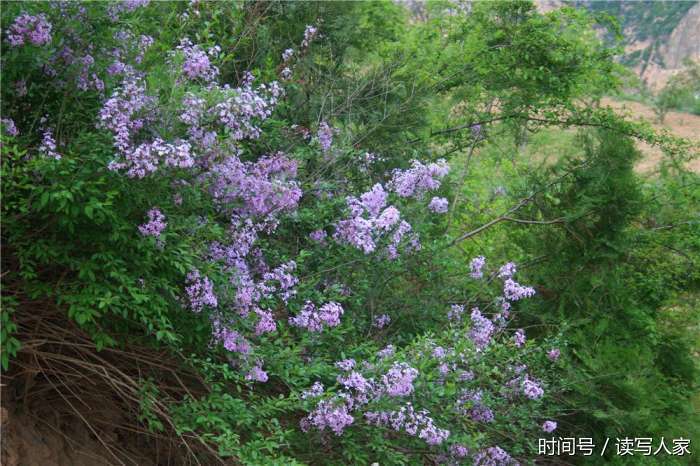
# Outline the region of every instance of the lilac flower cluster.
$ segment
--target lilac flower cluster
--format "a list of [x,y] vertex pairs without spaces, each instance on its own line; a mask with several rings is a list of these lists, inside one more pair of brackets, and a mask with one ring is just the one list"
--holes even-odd
[[256,89],[252,88],[252,74],[240,87],[233,89],[225,87],[220,90],[226,96],[224,100],[215,105],[211,112],[217,119],[218,123],[224,126],[228,131],[228,135],[235,140],[249,139],[256,139],[261,135],[261,130],[255,123],[256,118],[263,121],[271,115],[283,91],[277,82],[273,82],[268,85],[262,84]]
[[521,347],[525,344],[526,338],[525,333],[523,329],[517,329],[513,337],[514,342],[517,347]]
[[333,133],[334,131],[325,121],[320,123],[319,128],[317,134],[318,141],[321,148],[323,152],[328,152],[332,146],[333,138]]
[[329,302],[318,308],[311,302],[307,301],[303,307],[299,314],[289,319],[290,324],[297,327],[304,328],[312,332],[321,332],[326,327],[334,327],[340,324],[340,317],[343,313],[343,309],[340,304],[333,302]]
[[505,280],[503,289],[504,295],[508,300],[512,301],[516,301],[524,298],[528,298],[534,296],[535,290],[531,287],[523,286],[519,284],[510,278]]
[[108,15],[109,19],[113,22],[117,22],[119,19],[119,15],[124,12],[132,12],[139,8],[147,6],[150,2],[150,0],[120,0],[115,3],[111,4],[108,9]]
[[447,314],[448,320],[452,321],[457,322],[461,320],[461,317],[465,310],[464,306],[455,304],[450,306],[451,307]]
[[260,365],[255,365],[248,373],[245,377],[246,380],[261,382],[266,382],[268,379],[268,374],[262,369]]
[[544,394],[544,390],[543,390],[538,382],[526,376],[522,383],[523,394],[524,393],[526,397],[533,400],[541,398]]
[[469,416],[473,420],[477,422],[488,423],[494,421],[494,413],[483,401],[483,392],[480,390],[463,390],[456,403],[456,409],[458,413],[465,414]]
[[219,69],[211,63],[210,58],[216,58],[220,52],[220,46],[215,46],[205,51],[198,45],[193,44],[190,39],[186,38],[180,40],[180,45],[175,48],[184,54],[184,60],[182,69],[187,78],[194,80],[199,79],[205,82],[212,82],[219,76]]
[[446,213],[448,210],[449,201],[445,198],[439,197],[433,197],[431,201],[428,206],[428,209],[435,213]]
[[490,447],[485,450],[478,453],[474,456],[474,466],[516,466],[519,464],[510,455],[498,446]]
[[322,383],[316,381],[311,387],[310,389],[302,392],[301,397],[303,399],[316,398],[320,396],[324,393],[324,388]]
[[354,418],[348,413],[348,408],[345,404],[337,403],[327,400],[322,400],[310,414],[301,421],[300,425],[303,431],[308,432],[312,426],[321,431],[327,428],[333,431],[336,435],[340,436],[345,428],[354,422]]
[[481,279],[483,276],[483,268],[486,264],[486,260],[483,256],[479,256],[472,259],[470,263],[470,276],[475,279]]
[[427,192],[435,190],[440,187],[440,180],[449,173],[449,167],[447,163],[444,159],[440,159],[436,162],[425,165],[415,159],[411,163],[411,169],[403,170],[396,169],[392,174],[392,178],[389,185],[392,190],[401,197],[405,198],[410,197],[420,198]]
[[548,420],[544,422],[542,426],[542,430],[547,433],[550,433],[557,429],[557,423],[554,421]]
[[218,300],[213,290],[213,282],[207,277],[202,277],[196,268],[187,274],[187,284],[185,291],[189,299],[190,307],[194,313],[200,313],[205,306],[216,308],[218,304]]
[[390,316],[386,314],[382,314],[375,317],[372,324],[375,328],[381,329],[390,324],[391,320]]
[[302,42],[301,45],[302,48],[307,48],[314,39],[318,33],[318,29],[316,27],[311,25],[307,25],[304,32],[304,37]]
[[444,429],[438,428],[426,410],[415,411],[410,402],[398,409],[399,410],[376,412],[370,411],[365,414],[365,419],[369,424],[379,426],[386,426],[390,427],[396,431],[403,431],[412,436],[417,436],[425,441],[430,445],[438,445],[445,441],[449,436],[450,432]]
[[1,119],[0,120],[1,125],[2,123],[3,130],[7,135],[15,137],[19,135],[19,132],[13,120],[9,118],[3,118]]
[[483,349],[490,343],[494,330],[494,325],[490,320],[483,316],[478,308],[473,308],[471,315],[471,319],[472,327],[469,333],[469,337],[473,342],[477,349]]
[[11,47],[16,47],[21,46],[28,42],[36,46],[42,46],[51,42],[52,38],[52,26],[45,15],[41,14],[34,16],[25,12],[18,16],[6,32],[8,41]]
[[[361,250],[366,254],[373,252],[377,247],[377,242],[388,235],[390,240],[386,250],[391,259],[398,257],[398,246],[403,239],[412,229],[411,225],[401,220],[399,211],[393,206],[386,207],[388,195],[381,184],[375,184],[371,190],[361,195],[360,199],[350,196],[346,198],[351,218],[337,222],[334,237],[338,242],[349,244]],[[421,248],[418,239],[415,235],[411,239],[410,245],[414,249]]]
[[160,210],[156,208],[152,208],[147,212],[148,218],[148,222],[139,226],[138,228],[141,234],[145,236],[150,236],[159,237],[163,231],[167,226],[167,222],[165,221],[165,217]]
[[321,244],[324,244],[327,236],[327,234],[324,230],[320,229],[314,231],[309,234],[309,238],[314,241]]
[[61,159],[61,155],[56,151],[57,148],[55,139],[54,139],[52,130],[48,128],[44,129],[41,144],[38,149],[40,153],[46,156],[57,160]]
[[551,361],[555,361],[559,358],[561,353],[559,349],[557,348],[553,348],[547,352],[547,356]]
[[386,374],[382,376],[382,381],[386,394],[393,397],[400,397],[409,395],[414,391],[413,382],[418,375],[418,371],[405,363],[395,363]]

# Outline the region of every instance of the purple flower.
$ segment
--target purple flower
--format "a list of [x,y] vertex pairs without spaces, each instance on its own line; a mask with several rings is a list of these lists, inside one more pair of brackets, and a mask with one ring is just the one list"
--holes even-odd
[[412,393],[414,388],[413,383],[414,379],[418,376],[418,371],[404,363],[394,363],[394,364],[385,375],[382,376],[382,382],[387,394],[394,397],[406,396]]
[[516,465],[518,464],[509,454],[496,445],[495,447],[490,447],[476,454],[474,458],[474,466],[505,466]]
[[287,48],[282,54],[282,58],[283,62],[286,62],[290,60],[290,59],[294,54],[294,50],[290,48]]
[[395,353],[395,349],[393,345],[388,345],[383,349],[377,352],[378,357],[384,359],[393,356]]
[[354,418],[348,412],[348,407],[344,404],[338,405],[328,400],[321,400],[314,410],[305,418],[300,423],[301,429],[307,433],[312,426],[321,431],[327,428],[333,431],[336,435],[340,436],[345,428],[354,422]]
[[301,44],[302,49],[303,48],[307,48],[313,40],[318,32],[317,28],[311,25],[307,25],[304,32],[304,38]]
[[369,412],[365,413],[365,418],[369,424],[390,427],[396,431],[405,431],[408,435],[417,436],[425,441],[429,445],[438,445],[445,441],[450,435],[449,431],[437,427],[427,411],[423,410],[416,412],[410,402],[398,410],[385,412]]
[[147,223],[140,225],[138,228],[141,234],[145,236],[150,236],[159,237],[164,229],[167,227],[167,222],[165,221],[165,217],[160,210],[156,208],[153,208],[147,212],[149,220]]
[[262,369],[258,364],[251,369],[245,377],[246,380],[261,382],[265,382],[268,380],[268,376],[266,372],[262,370]]
[[25,40],[36,46],[42,46],[48,44],[52,39],[51,33],[52,29],[52,25],[48,21],[44,14],[40,14],[36,16],[30,15],[26,13],[21,13],[7,31],[7,39],[11,47],[17,47],[25,44]]
[[457,322],[461,320],[461,316],[464,312],[464,306],[462,305],[453,304],[447,314],[448,320],[453,321],[457,321]]
[[516,266],[513,262],[508,262],[500,268],[498,273],[498,277],[502,279],[512,278],[516,271]]
[[340,317],[343,313],[343,310],[339,303],[331,302],[327,303],[317,309],[313,303],[307,301],[299,314],[289,319],[290,325],[307,329],[312,332],[321,332],[324,327],[333,327],[340,324]]
[[557,429],[557,423],[554,421],[548,420],[544,422],[542,426],[542,430],[547,433],[550,433]]
[[316,381],[309,390],[303,391],[301,395],[301,399],[315,398],[319,396],[324,392],[324,388],[321,382]]
[[61,156],[56,150],[57,146],[51,130],[47,128],[43,132],[42,142],[38,149],[38,151],[48,157],[50,157],[56,160],[60,160]]
[[385,314],[381,314],[381,315],[375,317],[375,318],[373,322],[373,326],[376,328],[381,329],[388,325],[391,321],[391,319],[389,315]]
[[420,198],[427,192],[439,188],[440,184],[440,179],[447,175],[450,169],[445,160],[441,159],[436,162],[425,165],[416,160],[411,161],[412,167],[406,170],[395,170],[392,174],[392,178],[389,184],[392,190],[400,196],[405,198],[410,197]]
[[504,285],[503,291],[505,298],[511,301],[516,301],[524,298],[528,298],[534,296],[535,290],[531,287],[522,286],[513,280],[509,278],[505,280]]
[[523,382],[522,386],[523,392],[528,398],[533,400],[538,399],[542,397],[544,393],[544,391],[538,383],[530,378],[526,377]]
[[470,338],[478,349],[483,349],[490,343],[494,328],[494,327],[491,321],[483,316],[478,308],[474,308],[472,311],[471,316],[472,327],[469,333]]
[[475,279],[481,279],[483,276],[483,268],[486,264],[486,260],[484,256],[479,256],[472,259],[470,263],[470,276]]
[[276,324],[272,315],[270,312],[259,309],[255,311],[259,318],[259,320],[255,328],[255,335],[259,336],[264,333],[270,333],[276,331]]
[[468,448],[463,445],[459,444],[454,444],[452,445],[451,445],[449,450],[451,455],[457,458],[465,458],[469,453],[469,452]]
[[558,348],[554,348],[547,352],[547,356],[551,361],[555,361],[559,358],[561,353],[559,349]]
[[437,213],[446,213],[448,210],[449,201],[445,198],[439,197],[433,197],[428,207],[432,212]]
[[187,274],[187,284],[185,291],[188,297],[192,311],[196,313],[201,312],[204,307],[207,306],[214,308],[219,304],[216,296],[213,291],[213,284],[208,277],[202,277],[196,268]]
[[215,56],[221,48],[215,47],[206,52],[198,45],[193,44],[189,39],[185,38],[180,41],[180,45],[176,48],[184,54],[183,73],[190,79],[201,79],[206,82],[211,82],[215,80],[219,73],[219,69],[211,64],[210,60],[210,56]]
[[320,123],[319,128],[317,133],[317,137],[320,145],[323,152],[328,152],[331,147],[333,140],[333,130],[325,121]]
[[3,127],[4,132],[8,135],[11,136],[15,137],[19,135],[19,132],[13,120],[9,118],[2,118],[0,121]]
[[357,362],[353,359],[345,359],[347,360],[342,360],[335,363],[335,366],[340,369],[344,371],[350,371],[355,367],[356,363]]
[[513,337],[515,345],[518,347],[522,347],[525,343],[526,339],[525,333],[523,329],[517,329]]
[[370,386],[368,381],[359,372],[353,371],[346,375],[341,375],[337,377],[337,381],[343,385],[344,387],[349,389],[351,388],[363,393],[369,390]]

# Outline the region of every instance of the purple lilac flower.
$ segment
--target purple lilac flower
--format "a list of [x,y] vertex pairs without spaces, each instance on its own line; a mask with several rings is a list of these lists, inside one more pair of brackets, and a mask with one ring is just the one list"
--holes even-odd
[[504,279],[512,278],[516,271],[516,266],[513,262],[508,262],[499,269],[498,276],[499,278]]
[[438,445],[445,441],[450,435],[449,431],[437,427],[427,411],[423,410],[416,412],[410,402],[398,410],[393,411],[373,412],[372,411],[365,413],[365,418],[368,423],[373,425],[390,427],[398,432],[402,430],[412,436],[417,436],[425,441],[430,445]]
[[167,222],[165,221],[165,217],[160,210],[156,208],[151,208],[147,214],[149,219],[147,223],[140,225],[138,228],[141,234],[145,236],[150,236],[159,237],[162,232],[167,226]]
[[377,352],[378,357],[384,359],[393,356],[395,353],[395,349],[393,345],[388,345],[383,349]]
[[303,399],[315,398],[321,395],[324,391],[324,387],[322,383],[317,380],[311,387],[310,389],[302,392],[301,397]]
[[447,314],[448,320],[457,322],[461,320],[461,316],[464,312],[465,309],[463,305],[461,305],[453,304]]
[[305,432],[308,432],[312,426],[321,431],[327,428],[331,430],[339,437],[345,428],[353,423],[354,419],[348,412],[347,406],[343,404],[339,405],[327,400],[322,400],[310,414],[300,422],[301,429]]
[[394,363],[394,364],[385,375],[382,376],[382,382],[387,394],[394,397],[406,396],[412,393],[414,388],[413,383],[414,379],[418,376],[418,371],[404,363]]
[[290,325],[303,328],[313,332],[321,332],[324,327],[333,327],[340,324],[340,317],[343,313],[343,310],[339,303],[331,302],[327,303],[317,309],[313,303],[307,301],[300,313],[296,316],[289,319]]
[[281,72],[280,75],[282,79],[282,80],[287,81],[291,79],[292,75],[292,70],[288,67],[284,67]]
[[479,256],[472,259],[470,263],[470,276],[475,279],[481,279],[483,276],[483,268],[486,264],[486,260],[484,256]]
[[350,371],[355,367],[356,363],[357,362],[353,359],[345,359],[347,360],[342,360],[335,363],[335,367],[336,367],[344,371]]
[[490,343],[494,328],[494,327],[491,321],[483,316],[478,308],[474,308],[472,311],[471,316],[472,327],[469,333],[470,338],[478,349],[483,349]]
[[57,146],[51,129],[47,128],[43,132],[42,142],[38,149],[38,151],[48,157],[50,157],[56,160],[60,160],[61,156],[56,150]]
[[264,333],[270,333],[276,331],[276,324],[272,315],[269,311],[264,311],[259,309],[255,311],[259,318],[255,328],[255,335],[259,336]]
[[517,347],[521,347],[525,344],[526,338],[525,333],[523,329],[517,329],[515,333],[513,338],[514,342]]
[[433,197],[428,207],[432,212],[437,213],[446,213],[448,210],[449,201],[445,198],[439,197]]
[[363,393],[369,391],[370,385],[366,378],[356,371],[353,371],[348,374],[338,376],[336,380],[346,388],[350,389],[351,388]]
[[219,74],[219,69],[210,62],[210,56],[214,56],[221,50],[216,46],[206,52],[198,45],[193,44],[189,39],[186,38],[181,40],[177,50],[179,50],[184,54],[183,73],[190,79],[200,79],[206,82],[211,82],[215,80]]
[[454,457],[459,458],[465,458],[469,453],[469,452],[468,448],[461,444],[454,444],[452,445],[451,445],[449,450],[451,455]]
[[381,314],[381,315],[376,316],[373,322],[373,326],[376,328],[381,329],[388,325],[391,321],[391,319],[389,315],[385,314]]
[[313,231],[309,235],[310,239],[316,242],[321,244],[325,243],[325,238],[327,237],[327,233],[322,229],[321,229]]
[[285,62],[289,61],[294,54],[294,49],[288,48],[282,54],[282,58],[283,62]]
[[559,358],[561,353],[559,349],[558,348],[554,348],[547,352],[547,356],[551,361],[555,361]]
[[311,25],[307,25],[304,32],[304,38],[301,44],[302,49],[303,48],[307,48],[313,40],[318,32],[317,28]]
[[3,127],[4,132],[8,135],[11,136],[15,137],[19,135],[19,132],[13,120],[9,118],[2,118],[0,121]]
[[51,33],[52,29],[52,25],[48,22],[47,18],[43,13],[35,16],[25,13],[21,13],[7,31],[7,39],[11,47],[23,46],[27,41],[36,46],[42,46],[48,44],[52,39]]
[[266,382],[268,379],[268,374],[264,371],[262,369],[258,364],[251,369],[245,377],[246,380],[261,382]]
[[504,281],[504,287],[503,291],[505,298],[511,301],[516,301],[524,298],[528,298],[534,296],[535,292],[534,288],[530,287],[523,286],[509,278]]
[[319,128],[317,133],[317,137],[320,145],[323,152],[328,152],[332,145],[333,139],[333,130],[325,121],[320,123]]
[[505,466],[516,465],[518,464],[509,454],[496,445],[495,447],[490,447],[476,454],[474,458],[474,466]]
[[528,398],[533,400],[538,399],[542,397],[544,393],[544,391],[541,387],[536,381],[526,377],[524,381],[522,386],[523,388],[523,392]]
[[223,329],[222,331],[213,333],[213,335],[221,341],[225,349],[231,352],[237,352],[245,355],[249,353],[251,349],[250,344],[242,335],[235,331],[227,329]]
[[447,354],[446,350],[442,347],[438,346],[434,348],[432,352],[432,356],[438,359],[443,359]]
[[392,178],[389,184],[392,190],[400,196],[405,198],[410,197],[420,198],[427,192],[439,188],[440,184],[440,179],[447,175],[450,169],[445,160],[441,159],[436,162],[425,165],[416,160],[411,161],[412,167],[406,170],[394,170],[392,174]]
[[187,284],[185,291],[188,297],[192,311],[196,313],[201,312],[204,307],[207,306],[214,308],[218,306],[218,301],[213,289],[213,284],[208,277],[202,277],[200,273],[196,268],[187,274]]
[[557,423],[554,421],[548,420],[544,422],[542,426],[542,430],[547,433],[550,433],[557,429]]

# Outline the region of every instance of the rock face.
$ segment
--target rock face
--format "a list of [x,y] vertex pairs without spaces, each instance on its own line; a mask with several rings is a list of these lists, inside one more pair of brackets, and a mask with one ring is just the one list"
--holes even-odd
[[700,1],[690,1],[663,2],[655,1],[603,1],[583,0],[573,1],[551,0],[534,0],[540,12],[550,11],[564,5],[573,5],[597,13],[607,13],[617,18],[622,28],[625,54],[619,60],[634,70],[645,84],[653,91],[661,90],[671,76],[682,70],[686,60],[700,61]]

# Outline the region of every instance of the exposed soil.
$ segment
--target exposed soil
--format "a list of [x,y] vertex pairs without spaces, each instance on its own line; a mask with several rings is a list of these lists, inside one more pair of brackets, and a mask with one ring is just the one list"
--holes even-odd
[[[669,130],[674,135],[689,139],[700,144],[700,116],[679,112],[668,112],[662,124],[658,120],[652,108],[641,103],[630,101],[618,101],[606,98],[601,103],[624,112],[628,112],[632,118],[649,121],[656,128]],[[641,173],[650,173],[656,169],[664,156],[661,150],[641,142],[637,144],[644,156],[637,166],[637,171]],[[687,167],[695,173],[700,173],[700,159],[696,159],[689,162]]]

